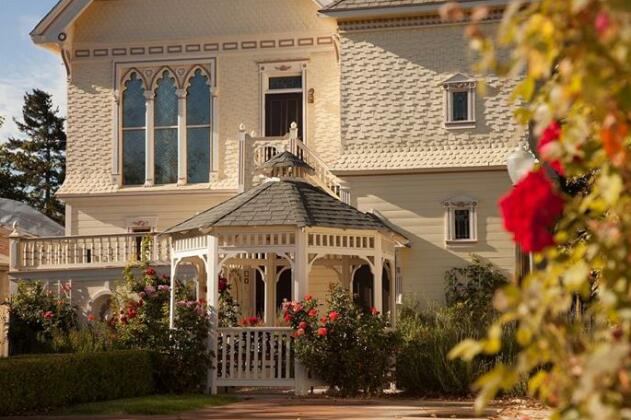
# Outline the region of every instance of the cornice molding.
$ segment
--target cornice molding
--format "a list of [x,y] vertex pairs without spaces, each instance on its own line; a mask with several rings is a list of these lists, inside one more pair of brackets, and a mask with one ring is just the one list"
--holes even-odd
[[[445,22],[438,13],[419,16],[384,18],[379,18],[341,22],[339,24],[340,33],[349,32],[385,29],[396,29],[420,27],[433,26],[444,26],[458,24],[465,24],[470,21],[469,17],[457,22]],[[486,23],[491,22],[500,21],[503,13],[503,9],[493,9],[489,14],[482,22]]]

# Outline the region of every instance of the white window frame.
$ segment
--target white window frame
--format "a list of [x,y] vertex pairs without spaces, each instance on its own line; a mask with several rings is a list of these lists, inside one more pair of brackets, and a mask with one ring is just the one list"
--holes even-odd
[[[456,129],[475,128],[476,124],[476,92],[477,82],[461,74],[457,74],[442,83],[444,94],[444,127],[448,129]],[[457,92],[467,92],[467,120],[453,121],[453,94]]]
[[[445,209],[445,242],[447,245],[462,244],[472,244],[478,242],[477,227],[477,200],[467,196],[458,196],[444,201],[443,205]],[[455,210],[467,210],[469,213],[469,231],[470,237],[468,238],[456,239],[455,216]]]
[[209,78],[209,83],[211,102],[211,114],[210,118],[211,140],[209,183],[203,183],[198,185],[208,185],[214,181],[218,172],[219,162],[219,147],[217,70],[216,57],[200,57],[183,59],[152,61],[128,61],[122,60],[114,63],[114,84],[113,88],[115,105],[113,112],[112,168],[112,183],[120,188],[133,188],[138,186],[128,186],[123,184],[123,152],[122,120],[124,83],[131,72],[136,72],[144,82],[146,105],[146,115],[145,128],[146,132],[145,153],[145,187],[154,187],[154,123],[153,119],[155,82],[159,79],[166,68],[176,77],[178,100],[178,175],[176,184],[166,184],[172,187],[187,185],[187,160],[186,93],[190,79],[193,75],[195,70],[202,68]]
[[[302,93],[302,119],[301,123],[302,131],[299,136],[306,145],[307,143],[306,137],[307,129],[307,60],[299,59],[299,60],[259,62],[260,88],[260,120],[261,136],[265,136],[266,128],[266,114],[265,107],[267,94]],[[269,89],[269,79],[275,77],[290,77],[293,76],[302,76],[302,84],[301,88],[295,89]]]

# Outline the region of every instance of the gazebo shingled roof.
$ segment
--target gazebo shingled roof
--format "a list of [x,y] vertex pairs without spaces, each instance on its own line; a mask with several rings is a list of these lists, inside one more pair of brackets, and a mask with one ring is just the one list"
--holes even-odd
[[284,168],[294,167],[297,168],[303,168],[309,171],[315,170],[307,163],[294,154],[288,151],[285,151],[281,153],[276,155],[267,161],[261,167],[265,169]]
[[392,232],[392,230],[374,215],[364,213],[326,193],[323,189],[299,179],[271,179],[261,184],[166,230],[165,233],[174,233],[215,227],[238,226],[267,226],[328,227],[346,229],[366,229]]

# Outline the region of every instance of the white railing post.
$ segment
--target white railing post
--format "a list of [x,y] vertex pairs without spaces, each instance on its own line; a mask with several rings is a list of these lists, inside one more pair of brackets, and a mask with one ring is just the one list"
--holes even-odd
[[[308,289],[309,264],[307,250],[307,235],[303,230],[298,230],[296,234],[295,256],[295,260],[293,268],[293,298],[296,302],[302,300]],[[296,356],[294,363],[295,363],[295,380],[294,391],[297,396],[306,395],[308,391],[307,373],[305,368]]]
[[10,271],[15,271],[21,266],[20,262],[21,258],[20,251],[20,235],[18,231],[18,227],[17,222],[13,224],[13,230],[9,237],[9,250],[10,258],[9,265]]
[[239,192],[244,192],[246,187],[245,183],[246,177],[246,131],[245,126],[242,122],[239,127],[239,165],[238,182]]
[[[208,338],[208,348],[213,354],[212,365],[208,372],[207,392],[211,394],[217,394],[217,354],[218,348],[217,344],[218,328],[218,287],[219,265],[218,238],[208,234],[208,257],[206,265],[207,297],[207,301],[210,318],[210,328]],[[225,365],[221,368],[225,369]]]

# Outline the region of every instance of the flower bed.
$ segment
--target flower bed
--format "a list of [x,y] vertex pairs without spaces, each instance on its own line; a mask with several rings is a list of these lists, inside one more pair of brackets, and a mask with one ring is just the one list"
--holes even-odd
[[0,359],[0,416],[46,411],[52,408],[78,403],[147,395],[154,392],[154,382],[152,356],[150,352],[132,350],[95,353],[85,353],[27,356],[5,359]]

